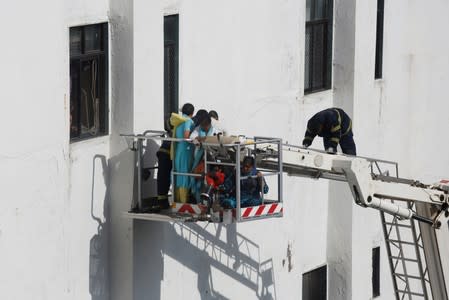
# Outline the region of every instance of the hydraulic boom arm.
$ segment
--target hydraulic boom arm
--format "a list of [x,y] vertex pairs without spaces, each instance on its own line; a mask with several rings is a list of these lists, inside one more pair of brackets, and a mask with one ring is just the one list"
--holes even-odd
[[[413,218],[439,227],[438,218],[442,212],[447,211],[449,200],[448,192],[434,186],[421,184],[416,181],[391,177],[384,174],[374,174],[372,165],[375,160],[366,158],[336,154],[329,154],[324,152],[306,149],[294,146],[284,145],[282,154],[283,160],[283,170],[290,175],[314,178],[323,178],[348,182],[356,204],[377,209],[405,219]],[[423,203],[431,205],[437,213],[432,219],[418,215],[410,209],[392,202],[391,200],[409,201]],[[260,165],[270,168],[270,155],[260,159]]]

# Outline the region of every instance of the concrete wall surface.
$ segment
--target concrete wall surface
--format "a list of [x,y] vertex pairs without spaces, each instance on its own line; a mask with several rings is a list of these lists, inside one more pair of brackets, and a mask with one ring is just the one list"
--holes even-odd
[[[179,13],[179,31],[180,40],[179,59],[180,104],[191,102],[197,108],[216,109],[231,132],[251,135],[280,136],[287,141],[297,144],[306,120],[305,111],[310,116],[318,105],[325,107],[331,104],[331,93],[326,93],[317,97],[302,98],[303,38],[304,24],[299,20],[305,8],[294,1],[286,1],[280,4],[269,1],[259,2],[257,6],[237,1],[195,1],[155,1],[149,6],[146,1],[134,1],[134,50],[135,56],[134,79],[135,97],[136,115],[145,115],[136,122],[136,128],[162,128],[163,46],[162,25],[164,15]],[[290,187],[285,193],[285,218],[233,225],[193,224],[171,224],[136,221],[134,225],[134,299],[218,299],[222,298],[233,299],[243,298],[254,299],[287,299],[301,294],[301,273],[326,264],[327,182],[312,182],[295,178],[285,178],[285,184]],[[316,208],[317,214],[306,213]],[[296,11],[296,17],[291,17],[291,11]]]
[[[125,208],[114,209],[109,196],[118,187],[114,183],[119,181],[125,197],[132,198],[132,181],[129,185],[131,192],[126,191],[126,178],[131,178],[132,174],[125,175],[123,180],[119,180],[123,168],[127,172],[133,169],[120,167],[132,165],[132,155],[121,154],[128,147],[123,140],[115,137],[120,132],[132,131],[132,114],[126,115],[126,103],[132,103],[132,86],[126,82],[132,82],[132,21],[125,11],[133,9],[129,2],[121,8],[113,1],[15,1],[4,5],[1,14],[2,36],[9,41],[4,43],[0,52],[6,59],[0,74],[2,82],[4,112],[1,123],[5,129],[5,138],[1,145],[0,164],[1,190],[0,253],[2,269],[0,273],[0,298],[5,299],[109,299],[109,273],[120,274],[115,268],[125,269],[131,264],[121,257],[125,267],[116,261],[109,261],[109,253],[115,254],[108,243],[114,244],[116,236],[120,236],[120,245],[126,240],[127,227],[120,215]],[[69,27],[109,22],[109,79],[110,135],[74,143],[69,142],[69,111],[70,97],[69,74]],[[121,281],[120,291],[126,291],[125,283],[127,279]],[[120,247],[126,253],[131,253],[130,247]],[[114,220],[119,223],[116,230]],[[131,158],[127,164],[126,155]]]
[[[198,109],[216,109],[230,133],[279,137],[285,142],[300,145],[309,118],[319,110],[333,106],[343,107],[352,118],[358,154],[400,162],[400,176],[431,183],[447,176],[448,157],[444,137],[449,130],[446,113],[449,105],[445,98],[449,74],[449,41],[446,37],[448,1],[385,1],[383,78],[374,80],[376,28],[376,1],[334,0],[333,89],[304,95],[305,1],[141,0],[49,1],[10,1],[0,13],[2,67],[0,71],[3,136],[0,146],[0,299],[92,299],[98,300],[189,299],[302,299],[302,274],[326,264],[328,299],[372,299],[371,248],[381,246],[381,294],[377,299],[394,299],[392,284],[378,211],[356,207],[346,184],[284,176],[284,217],[229,225],[206,223],[169,223],[131,220],[121,217],[135,198],[134,156],[120,133],[142,133],[145,129],[163,129],[164,87],[164,15],[179,14],[179,106],[189,101]],[[69,27],[108,21],[109,45],[109,135],[72,143],[69,134],[70,119]],[[157,142],[147,142],[144,164],[148,167],[155,167]],[[143,188],[146,194],[156,194],[154,172]],[[322,148],[321,138],[316,138],[311,148]]]
[[[1,144],[0,157],[0,180],[1,184],[0,217],[0,287],[1,299],[47,299],[52,296],[64,298],[69,293],[72,286],[69,282],[71,277],[69,270],[69,235],[67,231],[69,212],[69,180],[68,113],[67,109],[69,98],[67,92],[68,69],[63,66],[67,64],[67,30],[64,26],[62,1],[48,1],[43,5],[37,2],[17,1],[2,5],[1,16],[2,37],[9,42],[2,43],[0,52],[4,58],[0,75],[3,95],[0,100],[3,106],[1,121],[4,134]],[[53,13],[47,14],[49,7]]]

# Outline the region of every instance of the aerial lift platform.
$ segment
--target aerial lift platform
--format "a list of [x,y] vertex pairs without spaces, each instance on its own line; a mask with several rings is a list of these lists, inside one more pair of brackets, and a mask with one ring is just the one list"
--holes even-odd
[[[249,138],[241,136],[237,137],[214,136],[208,137],[199,145],[204,151],[204,171],[200,173],[182,173],[172,169],[171,183],[175,183],[174,176],[185,176],[204,181],[209,169],[213,167],[227,168],[234,171],[235,176],[236,200],[236,208],[215,210],[216,199],[211,199],[204,201],[197,199],[196,203],[179,203],[173,193],[169,196],[170,208],[153,213],[147,203],[154,199],[154,197],[145,197],[142,193],[142,181],[144,146],[146,140],[162,140],[174,142],[185,142],[194,143],[193,139],[179,139],[167,137],[164,131],[153,131],[149,130],[140,135],[123,135],[127,140],[131,150],[136,151],[137,185],[137,200],[132,205],[130,212],[125,213],[126,217],[144,220],[186,222],[206,221],[211,222],[243,222],[258,219],[282,217],[283,213],[282,192],[282,140],[275,138],[265,138],[259,137]],[[265,178],[272,177],[270,188],[275,191],[267,197],[262,194],[261,205],[246,207],[241,206],[240,184],[236,183],[247,178],[234,170],[240,170],[242,160],[244,156],[253,156],[257,159],[258,154],[263,152],[265,148],[275,149],[277,154],[271,157],[270,169],[259,169],[263,174]],[[218,191],[213,195],[218,197]],[[172,185],[172,191],[176,188]]]
[[[122,135],[129,141],[130,149],[136,151],[137,183],[138,187],[137,203],[124,216],[135,219],[182,222],[189,221],[230,222],[239,222],[283,216],[282,194],[282,179],[283,173],[293,176],[347,182],[356,204],[368,208],[373,208],[380,211],[396,299],[421,299],[448,300],[448,293],[445,278],[449,278],[449,260],[440,254],[449,240],[449,236],[442,235],[439,228],[448,221],[449,213],[449,180],[430,185],[399,177],[397,163],[364,157],[339,154],[331,154],[321,151],[282,143],[282,139],[262,137],[210,137],[203,142],[205,167],[204,174],[182,173],[172,172],[172,178],[178,175],[204,178],[209,165],[225,166],[240,170],[241,159],[249,154],[255,158],[257,168],[266,176],[273,176],[277,183],[277,197],[262,199],[262,205],[250,207],[241,207],[240,190],[240,180],[245,179],[236,172],[236,209],[214,212],[211,203],[199,203],[195,204],[177,203],[174,198],[170,199],[171,208],[157,213],[141,213],[145,202],[142,196],[142,161],[145,139],[193,142],[189,139],[177,139],[166,137],[165,132],[159,131],[147,131],[140,135]],[[449,233],[445,225],[443,232]]]

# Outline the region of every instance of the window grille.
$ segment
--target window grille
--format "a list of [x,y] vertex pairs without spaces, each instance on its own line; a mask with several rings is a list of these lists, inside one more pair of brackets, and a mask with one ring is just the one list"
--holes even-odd
[[70,28],[70,140],[72,142],[98,136],[108,134],[108,95],[107,91],[108,83],[107,73],[108,67],[108,44],[107,23],[97,24]]
[[305,47],[305,74],[304,93],[310,93],[331,88],[331,76],[332,44],[332,0],[306,0],[306,24]]
[[171,112],[178,112],[178,66],[179,32],[179,19],[177,15],[164,16],[164,120],[168,119]]
[[375,79],[379,79],[382,78],[383,50],[383,38],[384,16],[384,0],[377,0],[377,16],[376,35],[376,39],[375,62]]

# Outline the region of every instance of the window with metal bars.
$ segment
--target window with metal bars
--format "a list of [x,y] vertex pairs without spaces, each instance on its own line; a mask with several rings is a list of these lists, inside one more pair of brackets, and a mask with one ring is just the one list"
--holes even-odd
[[372,249],[372,296],[375,297],[380,296],[380,247],[377,247]]
[[70,28],[70,138],[71,142],[108,134],[108,94],[107,90],[108,86],[108,38],[107,23],[89,25]]
[[167,120],[172,112],[178,112],[178,60],[179,38],[179,15],[170,15],[164,17],[164,120]]
[[376,38],[375,61],[375,79],[378,79],[382,78],[382,71],[383,49],[383,38],[384,16],[384,0],[377,0],[377,17],[376,34]]
[[305,46],[305,72],[304,93],[310,93],[332,88],[331,87],[332,55],[332,50],[333,0],[306,0],[306,23]]
[[302,283],[302,300],[327,300],[327,267],[326,265],[303,274]]

